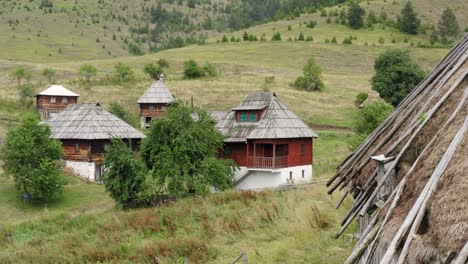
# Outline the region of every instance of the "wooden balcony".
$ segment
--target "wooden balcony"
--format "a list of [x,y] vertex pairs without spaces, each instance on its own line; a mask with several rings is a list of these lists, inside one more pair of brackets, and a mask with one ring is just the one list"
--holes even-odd
[[284,168],[288,166],[288,157],[286,156],[270,157],[258,157],[250,156],[248,159],[248,168],[263,169],[275,169]]

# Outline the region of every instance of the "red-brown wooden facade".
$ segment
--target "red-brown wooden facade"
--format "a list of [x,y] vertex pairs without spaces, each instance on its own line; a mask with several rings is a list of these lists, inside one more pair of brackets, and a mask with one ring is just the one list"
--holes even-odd
[[309,138],[298,138],[294,139],[258,139],[248,140],[247,143],[225,143],[225,149],[222,156],[233,160],[240,166],[244,166],[249,168],[270,169],[276,169],[297,166],[312,165],[313,161],[313,140]]

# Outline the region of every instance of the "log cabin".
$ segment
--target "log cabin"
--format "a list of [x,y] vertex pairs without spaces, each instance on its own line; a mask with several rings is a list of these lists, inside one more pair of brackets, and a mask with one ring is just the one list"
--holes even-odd
[[241,104],[230,111],[216,126],[226,137],[222,157],[234,160],[240,168],[235,171],[236,188],[240,190],[250,190],[280,187],[284,185],[312,182],[313,148],[313,139],[318,137],[316,133],[293,113],[277,98],[276,94],[269,92],[256,92],[248,95]]
[[52,86],[36,95],[36,109],[39,111],[41,119],[44,120],[62,111],[69,105],[77,104],[79,95],[67,89],[60,85],[52,85]]
[[155,81],[139,99],[137,102],[140,108],[140,120],[141,128],[146,129],[149,127],[152,119],[157,118],[163,115],[166,111],[167,105],[175,101],[175,99],[173,95],[164,83],[162,74],[159,80]]
[[342,226],[335,237],[340,236],[355,219],[358,223],[359,229],[357,236],[359,240],[345,263],[369,263],[373,264],[406,263],[468,263],[468,81],[468,33],[461,40],[420,84],[416,86],[380,126],[348,157],[338,166],[336,174],[328,181],[329,193],[344,189],[343,197],[337,205],[338,209],[347,195],[354,197],[354,202],[342,222]]
[[69,105],[66,109],[45,121],[45,122],[51,129],[51,137],[61,141],[64,151],[64,158],[66,167],[72,169],[74,173],[89,180],[99,182],[103,171],[102,163],[104,159],[105,150],[105,146],[109,144],[112,138],[119,138],[126,142],[134,149],[138,148],[139,142],[145,137],[142,133],[119,118],[113,115],[101,107],[100,103],[83,103],[81,104]]

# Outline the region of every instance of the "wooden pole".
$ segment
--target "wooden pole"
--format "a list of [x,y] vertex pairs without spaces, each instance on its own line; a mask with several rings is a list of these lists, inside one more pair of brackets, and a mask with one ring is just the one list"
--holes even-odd
[[466,263],[466,262],[468,258],[468,241],[467,241],[461,251],[458,255],[456,259],[454,260],[453,264],[462,264]]

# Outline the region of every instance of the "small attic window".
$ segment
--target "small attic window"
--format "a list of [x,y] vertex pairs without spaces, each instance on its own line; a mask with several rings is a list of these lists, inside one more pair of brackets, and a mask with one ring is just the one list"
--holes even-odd
[[249,121],[252,122],[257,122],[257,114],[255,113],[249,113]]
[[149,109],[150,112],[154,112],[155,111],[155,107],[154,106],[150,106]]
[[247,122],[247,113],[243,112],[241,112],[240,115],[239,119],[241,123],[242,122]]
[[51,97],[50,99],[50,103],[53,104],[57,103],[56,102],[56,97]]
[[66,97],[62,97],[62,102],[63,104],[67,104],[68,102],[68,98]]

